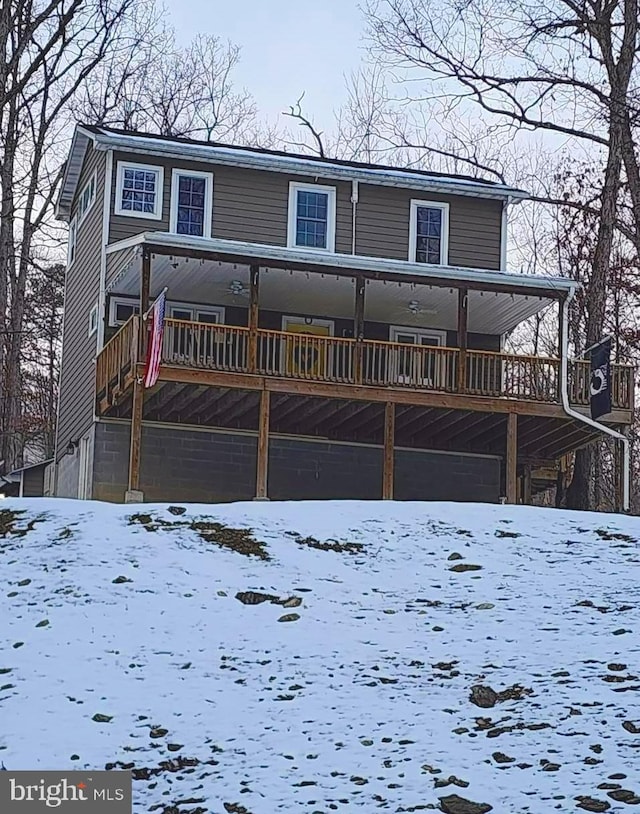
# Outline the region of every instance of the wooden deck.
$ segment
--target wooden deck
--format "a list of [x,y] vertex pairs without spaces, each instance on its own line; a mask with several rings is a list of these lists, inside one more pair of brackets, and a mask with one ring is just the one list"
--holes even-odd
[[[389,399],[406,403],[424,404],[426,394],[447,394],[450,398],[433,402],[470,409],[549,415],[544,405],[560,405],[560,363],[558,359],[443,347],[406,345],[388,342],[331,337],[222,325],[166,319],[164,331],[161,378],[169,381],[242,387],[253,376],[272,380],[275,389],[310,395],[333,392],[337,398],[370,396],[373,401]],[[130,388],[137,362],[142,359],[138,316],[133,316],[107,344],[97,358],[96,383],[98,415],[105,415]],[[625,365],[612,365],[613,407],[621,421],[633,408],[633,367]],[[586,407],[589,403],[589,362],[572,360],[569,365],[569,395],[572,405]]]

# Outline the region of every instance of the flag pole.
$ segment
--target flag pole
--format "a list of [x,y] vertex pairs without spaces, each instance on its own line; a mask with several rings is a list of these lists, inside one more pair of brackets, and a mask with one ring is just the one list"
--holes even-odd
[[591,351],[602,344],[608,341],[613,341],[615,335],[611,334],[604,337],[597,342],[586,348],[578,358],[582,358]]
[[164,287],[160,293],[155,299],[153,303],[143,315],[142,317],[143,321],[147,320],[149,315],[152,311],[157,301],[162,295],[167,293],[169,287]]

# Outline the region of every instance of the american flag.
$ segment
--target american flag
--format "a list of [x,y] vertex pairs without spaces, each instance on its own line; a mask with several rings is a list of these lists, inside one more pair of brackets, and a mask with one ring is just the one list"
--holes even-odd
[[151,310],[151,326],[147,354],[144,381],[144,388],[152,387],[156,382],[158,378],[162,352],[162,342],[164,326],[165,307],[166,295],[164,290],[158,297],[154,303]]

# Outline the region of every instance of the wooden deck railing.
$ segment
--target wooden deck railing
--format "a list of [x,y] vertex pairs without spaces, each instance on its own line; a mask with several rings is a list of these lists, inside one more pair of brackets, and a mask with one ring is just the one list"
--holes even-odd
[[134,370],[137,357],[140,319],[139,315],[132,315],[122,327],[104,346],[96,361],[96,390],[98,398],[105,398],[110,402],[113,396],[123,392],[126,388]]
[[[166,319],[165,324],[162,361],[164,365],[281,377],[301,380],[458,393],[464,376],[464,393],[489,397],[556,403],[560,400],[560,364],[558,359],[467,349],[465,363],[461,366],[461,351],[456,348],[408,345],[389,342],[349,339],[311,334],[258,329],[254,334],[248,328]],[[131,348],[137,346],[138,317],[132,317],[105,347],[98,358],[97,379],[99,392],[121,387],[123,377],[131,367]],[[627,409],[633,408],[633,368],[626,365],[612,365],[612,398],[614,408]],[[589,362],[572,360],[569,365],[569,396],[572,404],[588,406],[590,381]]]

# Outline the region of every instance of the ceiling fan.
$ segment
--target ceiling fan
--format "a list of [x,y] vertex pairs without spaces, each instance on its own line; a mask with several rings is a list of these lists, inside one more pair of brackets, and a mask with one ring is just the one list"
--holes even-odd
[[408,303],[407,308],[413,315],[423,314],[426,315],[433,315],[437,314],[437,309],[424,309],[418,301],[413,300]]
[[237,280],[232,280],[227,289],[228,293],[234,296],[249,296],[249,288],[242,283],[241,281]]

